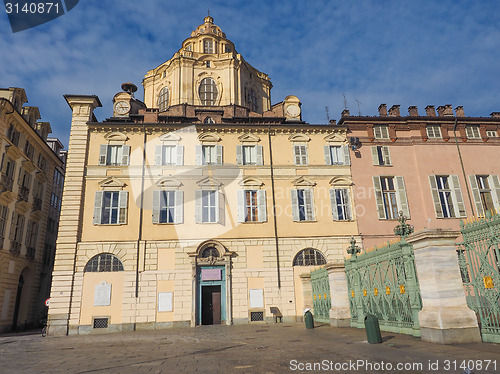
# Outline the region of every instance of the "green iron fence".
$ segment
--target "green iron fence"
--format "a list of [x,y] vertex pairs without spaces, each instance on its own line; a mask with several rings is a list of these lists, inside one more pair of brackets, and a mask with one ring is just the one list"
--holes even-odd
[[457,253],[468,306],[477,314],[483,341],[500,343],[500,214],[493,215],[488,211],[485,218],[474,218],[461,223],[461,231],[463,238],[463,242],[457,244]]
[[[351,246],[348,250],[352,258],[345,260],[345,265],[349,294],[351,317],[351,327],[364,328],[364,319],[367,314],[375,315],[379,319],[379,323],[382,330],[420,336],[418,313],[422,308],[420,289],[416,273],[413,248],[404,238],[412,231],[403,234],[401,240],[390,243],[377,247],[358,256],[359,249],[355,244],[355,240],[351,238]],[[406,225],[404,217],[399,218],[403,218],[402,225]]]
[[311,283],[313,299],[314,319],[320,322],[329,323],[330,321],[329,313],[331,306],[331,300],[330,287],[328,275],[328,272],[326,268],[319,268],[319,269],[311,271]]

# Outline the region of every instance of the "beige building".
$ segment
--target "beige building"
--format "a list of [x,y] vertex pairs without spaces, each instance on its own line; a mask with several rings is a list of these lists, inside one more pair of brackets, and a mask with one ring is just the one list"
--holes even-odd
[[62,144],[56,139],[46,139],[51,130],[49,122],[36,122],[41,118],[38,107],[25,106],[27,99],[24,89],[20,88],[0,89],[0,147],[1,151],[0,208],[0,332],[36,325],[46,313],[44,302],[49,295],[50,283],[57,227],[51,225],[51,219],[58,221],[60,205],[55,204],[62,195],[62,185],[64,178],[64,159],[61,155]]
[[99,122],[92,111],[101,104],[96,96],[64,96],[73,112],[67,167],[49,313],[49,334],[71,334],[187,325],[248,323],[273,320],[269,307],[278,307],[288,322],[302,317],[305,304],[299,275],[318,265],[342,259],[350,238],[357,230],[351,195],[350,154],[346,139],[346,128],[332,122],[328,125],[312,125],[302,121],[300,102],[296,96],[288,96],[284,101],[271,105],[269,77],[246,63],[210,16],[206,18],[171,59],[147,73],[144,82],[144,103],[134,97],[135,85],[123,84],[124,91],[115,95],[113,117]]

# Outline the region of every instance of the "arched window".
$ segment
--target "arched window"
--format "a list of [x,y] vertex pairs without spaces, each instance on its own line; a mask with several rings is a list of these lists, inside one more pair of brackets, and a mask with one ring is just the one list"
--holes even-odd
[[93,258],[89,260],[85,267],[84,272],[111,272],[122,271],[124,270],[123,265],[119,259],[115,255],[108,253],[103,253],[93,257]]
[[205,40],[204,41],[204,45],[203,43],[204,49],[204,53],[211,54],[215,53],[214,52],[214,44],[213,40],[207,39]]
[[220,257],[220,254],[218,250],[214,247],[209,247],[205,249],[204,249],[201,255],[202,258],[214,257],[216,258]]
[[167,87],[165,87],[160,91],[158,99],[158,107],[160,112],[165,111],[168,109],[169,95],[169,91]]
[[251,87],[247,92],[247,107],[252,111],[256,112],[258,109],[258,105],[257,96],[255,92]]
[[295,257],[293,261],[293,266],[313,266],[326,264],[326,260],[322,253],[315,249],[311,248],[307,248],[299,252]]
[[199,90],[199,94],[202,105],[207,106],[214,106],[218,95],[218,91],[217,86],[215,82],[212,78],[204,78],[200,84]]
[[210,117],[206,117],[204,121],[205,124],[213,124],[216,122]]

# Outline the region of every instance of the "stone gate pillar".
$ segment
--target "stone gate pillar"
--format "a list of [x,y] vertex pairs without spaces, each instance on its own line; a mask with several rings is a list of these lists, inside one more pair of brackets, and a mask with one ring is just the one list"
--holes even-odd
[[351,317],[347,281],[344,264],[328,264],[324,267],[328,270],[331,298],[330,321],[330,325],[336,327],[350,327],[350,323]]
[[457,257],[455,241],[460,232],[440,229],[425,229],[414,234],[405,240],[412,244],[414,249],[416,270],[420,286],[423,308],[418,314],[422,340],[445,344],[481,342],[481,338],[475,313],[467,305]]

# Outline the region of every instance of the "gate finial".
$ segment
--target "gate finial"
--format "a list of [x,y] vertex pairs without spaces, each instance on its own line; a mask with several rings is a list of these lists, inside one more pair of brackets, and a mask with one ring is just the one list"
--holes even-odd
[[350,246],[347,249],[347,253],[351,254],[354,258],[356,257],[357,253],[361,252],[360,251],[360,247],[358,246],[356,246],[356,241],[352,235],[350,242]]

